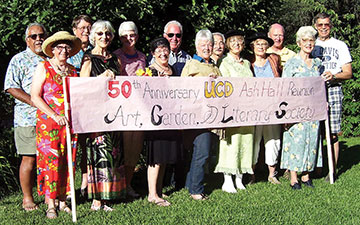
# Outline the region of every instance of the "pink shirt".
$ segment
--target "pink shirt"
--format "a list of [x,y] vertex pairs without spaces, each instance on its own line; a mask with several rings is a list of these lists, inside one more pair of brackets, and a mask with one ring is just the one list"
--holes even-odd
[[121,62],[121,75],[128,76],[136,76],[135,72],[139,69],[145,69],[146,63],[146,58],[145,56],[142,52],[138,51],[137,50],[135,55],[129,55],[125,54],[120,48],[113,52],[116,56],[120,58]]

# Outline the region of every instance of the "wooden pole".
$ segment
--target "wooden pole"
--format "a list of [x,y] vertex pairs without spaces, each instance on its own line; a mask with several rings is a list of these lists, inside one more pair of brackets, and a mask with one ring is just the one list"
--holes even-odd
[[[73,164],[72,153],[71,134],[70,125],[69,123],[67,127],[66,125],[66,133],[67,147],[68,165],[70,184],[71,205],[72,211],[72,218],[73,222],[77,222],[76,209],[75,189],[74,186],[74,179]],[[67,88],[66,77],[63,77],[63,82],[64,100],[65,112],[65,116],[68,122],[70,123],[69,114],[69,105],[67,96],[68,94],[67,92]]]

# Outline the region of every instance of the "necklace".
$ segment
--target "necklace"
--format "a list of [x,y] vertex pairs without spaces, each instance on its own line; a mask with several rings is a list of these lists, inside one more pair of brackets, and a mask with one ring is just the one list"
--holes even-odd
[[56,64],[50,60],[49,60],[51,65],[52,65],[55,70],[54,66],[56,66],[56,70],[57,70],[56,72],[62,77],[67,76],[69,71],[69,69],[67,65],[66,64],[62,66],[65,68],[61,69],[60,65]]

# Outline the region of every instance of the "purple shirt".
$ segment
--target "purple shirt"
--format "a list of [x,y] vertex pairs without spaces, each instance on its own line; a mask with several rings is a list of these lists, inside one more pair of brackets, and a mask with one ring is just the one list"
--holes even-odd
[[119,48],[113,52],[116,56],[120,58],[121,62],[121,75],[126,76],[136,76],[135,72],[139,69],[143,69],[144,71],[146,64],[146,59],[145,55],[141,52],[136,50],[136,53],[133,55],[129,55],[124,52]]

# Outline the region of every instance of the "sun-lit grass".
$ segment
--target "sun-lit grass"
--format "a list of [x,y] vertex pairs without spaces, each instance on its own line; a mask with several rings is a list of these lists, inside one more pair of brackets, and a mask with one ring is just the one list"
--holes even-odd
[[[343,150],[340,160],[339,179],[332,185],[325,182],[322,178],[314,179],[315,189],[303,187],[301,191],[293,191],[289,186],[289,182],[283,178],[280,178],[282,185],[272,185],[265,181],[260,181],[235,194],[229,194],[221,191],[222,176],[212,174],[207,177],[207,185],[206,190],[209,195],[209,200],[200,202],[190,199],[188,192],[184,189],[180,191],[171,193],[168,200],[173,204],[169,207],[159,207],[147,202],[145,194],[140,200],[115,203],[113,212],[90,212],[90,202],[78,202],[78,224],[360,224],[360,217],[359,213],[360,205],[360,138],[340,139]],[[0,200],[0,224],[64,224],[71,223],[71,216],[61,212],[56,220],[45,219],[46,204],[40,204],[40,210],[32,212],[24,212],[21,208],[21,194],[17,193]],[[35,197],[38,203],[42,202],[43,198]],[[77,190],[79,187],[79,172],[77,178]],[[141,192],[145,193],[146,187],[142,187]],[[140,179],[144,173],[135,178]],[[171,187],[166,189],[171,191]]]

